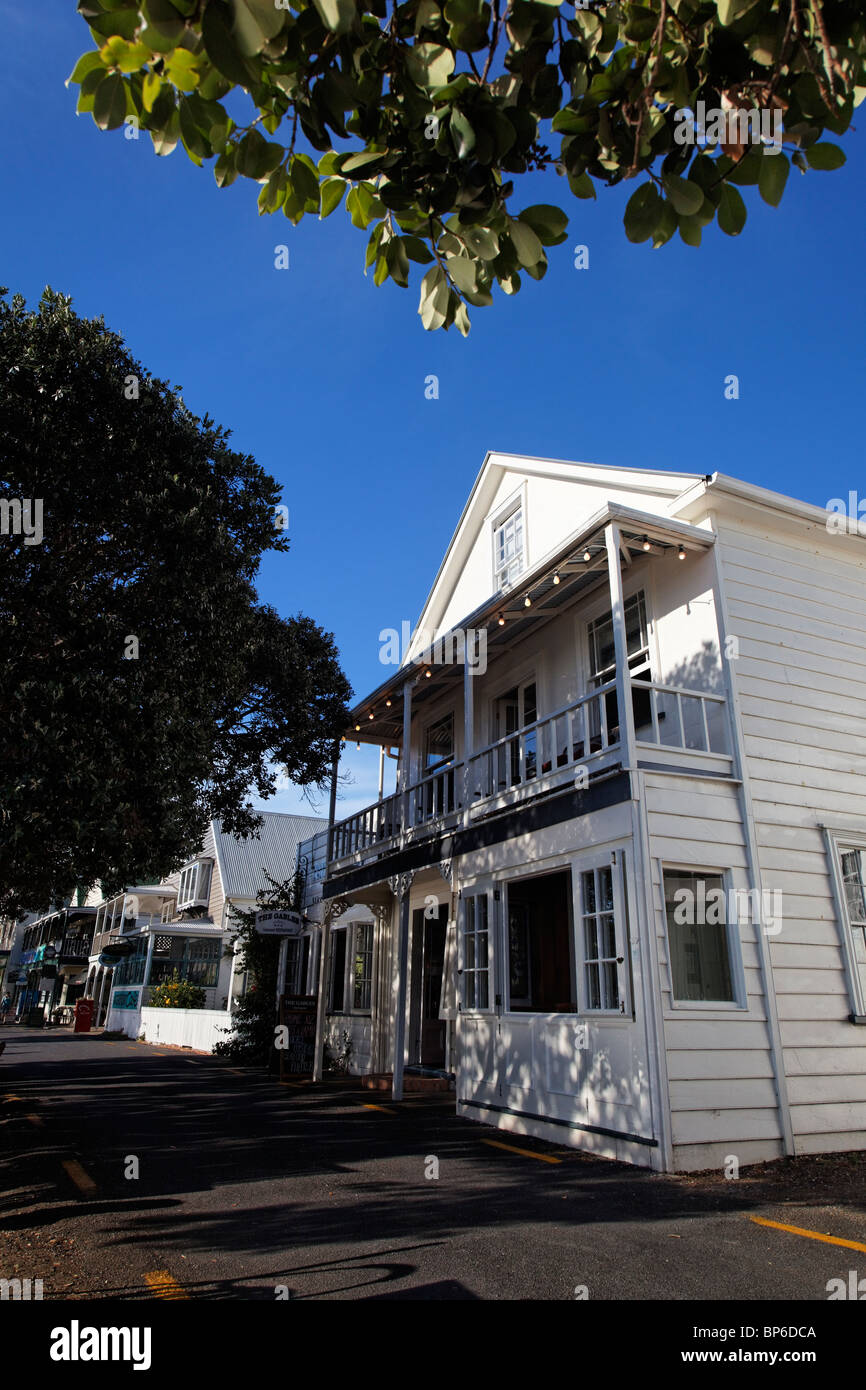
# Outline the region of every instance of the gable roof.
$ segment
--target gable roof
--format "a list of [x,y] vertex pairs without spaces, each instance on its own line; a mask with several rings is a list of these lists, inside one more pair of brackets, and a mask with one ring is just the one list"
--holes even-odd
[[[500,482],[507,472],[590,484],[599,487],[599,508],[608,500],[606,489],[623,489],[663,500],[666,507],[695,484],[709,476],[701,473],[666,471],[533,457],[488,450],[426,599],[415,629],[416,633],[437,631],[447,604],[452,570],[459,571],[484,522]],[[407,659],[416,655],[416,645],[413,641],[406,655]]]
[[214,819],[213,828],[217,858],[225,897],[254,899],[260,890],[267,886],[266,875],[280,884],[292,877],[296,870],[298,845],[328,826],[326,818],[267,811],[262,813],[263,821],[258,838],[240,839],[223,830],[220,822]]

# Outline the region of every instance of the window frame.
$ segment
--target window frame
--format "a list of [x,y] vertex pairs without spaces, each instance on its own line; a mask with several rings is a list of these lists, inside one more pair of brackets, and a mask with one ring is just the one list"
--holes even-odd
[[[624,847],[618,846],[602,852],[577,857],[572,862],[572,877],[574,940],[574,954],[578,1010],[579,1017],[598,1019],[633,1021],[633,1003],[631,985],[630,949],[626,897]],[[583,874],[590,872],[596,873],[607,868],[611,874],[615,946],[618,952],[615,957],[588,957],[586,950],[583,899]],[[618,1005],[613,1008],[597,1008],[590,1005],[587,982],[587,965],[613,958],[617,969]],[[597,917],[604,915],[596,911],[593,915]]]
[[[457,972],[458,981],[457,998],[458,1016],[491,1016],[497,1011],[495,1003],[496,991],[495,956],[493,941],[495,924],[494,891],[489,885],[462,889],[460,897]],[[484,899],[486,924],[482,931],[486,934],[486,964],[482,967],[474,966],[466,968],[467,955],[466,946],[468,935],[474,936],[476,948],[479,929],[475,925],[477,909],[475,904],[478,899]],[[480,974],[486,975],[487,991],[487,1005],[468,1004],[467,982],[471,975],[473,981],[472,995],[477,997],[477,981]],[[466,932],[470,914],[470,902],[472,906],[473,931]],[[477,958],[474,950],[472,958]]]
[[843,853],[854,850],[866,853],[866,832],[847,830],[829,826],[821,826],[830,868],[830,876],[838,929],[852,1011],[848,1017],[851,1023],[866,1024],[866,964],[858,962],[853,931],[862,929],[866,938],[866,929],[851,921],[845,887],[842,860]]
[[[487,517],[490,525],[491,563],[493,586],[493,595],[510,591],[518,580],[529,570],[530,566],[527,525],[527,490],[524,483]],[[503,572],[498,565],[498,555],[497,534],[519,512],[521,516],[521,534],[520,567],[514,577],[503,584],[500,577]]]
[[[179,878],[176,903],[177,911],[187,910],[191,907],[204,905],[209,906],[212,883],[213,860],[206,856],[199,856],[182,867]],[[198,891],[204,869],[208,870],[204,895]],[[187,881],[186,889],[184,885],[185,877],[194,873],[194,878]],[[194,882],[194,890],[190,893],[189,882]]]
[[[350,1010],[353,1015],[368,1016],[372,1015],[373,994],[375,979],[375,936],[374,923],[372,919],[351,923],[352,936],[351,951],[348,955],[349,967]],[[367,973],[361,979],[369,993],[369,1004],[359,1006],[356,1001],[358,982],[355,972],[356,962],[362,953],[367,959]],[[362,952],[359,948],[359,935],[363,932],[369,932],[369,948],[365,948]]]
[[[675,862],[658,859],[660,908],[664,930],[665,951],[669,978],[669,1007],[678,1012],[718,1013],[723,1016],[732,1012],[750,1010],[745,977],[739,922],[731,922],[728,910],[736,886],[733,881],[734,873],[730,866],[724,866]],[[730,976],[734,1000],[683,1000],[675,997],[672,958],[666,904],[664,876],[666,872],[720,878],[725,896],[725,924]],[[755,931],[761,931],[760,924],[755,924]]]

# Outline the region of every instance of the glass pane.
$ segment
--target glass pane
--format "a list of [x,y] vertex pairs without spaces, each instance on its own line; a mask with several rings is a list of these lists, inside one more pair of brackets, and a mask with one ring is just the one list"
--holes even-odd
[[477,995],[476,1006],[485,1010],[488,1006],[488,978],[486,972],[477,975]]
[[588,964],[586,968],[588,1007],[591,1009],[597,1009],[601,1007],[601,999],[599,977],[599,967],[594,964]]
[[486,970],[488,962],[488,936],[486,932],[479,932],[476,937],[477,968]]
[[613,912],[613,884],[612,871],[609,866],[598,870],[599,889],[600,897],[599,910],[605,912]]
[[598,958],[598,946],[597,941],[596,918],[590,917],[585,919],[584,925],[585,935],[585,957],[589,960],[594,960]]
[[589,914],[594,913],[596,909],[595,880],[594,871],[584,871],[582,875],[583,893],[583,909],[584,913]]
[[601,920],[601,956],[608,958],[615,958],[617,954],[614,919],[612,915],[605,915]]
[[601,967],[604,972],[604,993],[605,1003],[604,1007],[613,1009],[619,1007],[617,972],[616,965],[612,962],[608,962]]
[[488,923],[488,902],[486,894],[477,897],[477,927],[479,931],[486,931]]
[[464,950],[465,961],[464,962],[464,969],[471,972],[475,967],[475,939],[474,935],[467,934],[465,939]]

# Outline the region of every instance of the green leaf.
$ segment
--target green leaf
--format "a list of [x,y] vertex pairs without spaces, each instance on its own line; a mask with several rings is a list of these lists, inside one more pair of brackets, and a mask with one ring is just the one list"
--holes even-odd
[[470,330],[470,319],[465,304],[462,303],[455,309],[454,322],[464,339],[468,334]]
[[499,243],[496,234],[490,229],[479,226],[468,226],[460,229],[460,234],[466,246],[479,258],[486,261],[494,260],[499,253]]
[[521,266],[528,270],[537,265],[543,259],[544,255],[542,244],[537,235],[529,225],[519,220],[511,220],[508,227],[509,235]]
[[746,221],[746,208],[741,196],[735,187],[726,183],[722,186],[721,197],[718,208],[718,222],[722,231],[728,235],[733,236],[739,235]]
[[164,126],[159,130],[152,130],[151,135],[156,155],[164,156],[170,154],[175,148],[180,137],[180,121],[178,109],[173,108]]
[[98,127],[103,130],[115,129],[122,125],[127,112],[126,85],[122,76],[117,73],[109,73],[102,80],[94,93],[93,116]]
[[784,152],[780,151],[772,155],[765,154],[762,159],[759,177],[759,192],[763,200],[774,207],[778,205],[782,197],[789,173],[790,167],[788,160]]
[[386,258],[389,272],[393,280],[402,287],[408,287],[409,263],[408,254],[401,238],[395,236],[387,243]]
[[698,219],[691,217],[680,217],[679,222],[679,234],[684,243],[695,248],[700,247],[701,241],[703,224]]
[[463,294],[471,294],[475,292],[477,280],[477,268],[475,262],[465,256],[448,256],[446,260],[447,270],[454,283]]
[[658,249],[669,241],[676,231],[678,226],[678,217],[671,203],[663,199],[661,216],[652,233],[652,241],[653,249]]
[[285,19],[285,12],[276,7],[272,0],[234,0],[234,33],[239,51],[245,56],[254,56],[261,52],[269,40],[276,36],[282,27]]
[[252,84],[251,71],[240,52],[232,31],[232,15],[227,5],[221,0],[209,0],[202,17],[202,36],[207,56],[215,68],[230,82],[247,88]]
[[717,10],[721,24],[725,26],[731,25],[751,8],[758,0],[717,0]]
[[420,237],[409,235],[402,238],[408,255],[411,260],[420,264],[429,264],[434,258],[427,245]]
[[519,219],[530,226],[543,245],[556,245],[564,241],[567,235],[568,219],[561,209],[551,205],[540,204],[532,206],[520,212]]
[[428,42],[413,45],[406,55],[407,67],[410,75],[417,85],[429,90],[444,86],[448,81],[454,69],[455,55],[451,49],[442,45]]
[[627,238],[634,243],[640,243],[646,240],[652,235],[662,216],[663,202],[652,183],[648,182],[639,187],[628,201],[624,214],[624,225]]
[[458,158],[462,160],[474,149],[476,141],[475,131],[467,118],[459,109],[454,109],[451,114],[449,125],[451,136]]
[[805,157],[811,169],[818,171],[831,171],[842,167],[846,161],[846,157],[841,148],[829,142],[822,142],[811,146],[805,151]]
[[314,0],[315,7],[327,28],[333,32],[341,34],[348,32],[354,22],[356,11],[354,0]]
[[662,182],[669,199],[677,213],[682,216],[692,216],[699,212],[702,206],[704,198],[703,191],[697,183],[672,175],[664,175]]
[[580,199],[592,199],[596,198],[596,193],[594,185],[589,175],[585,172],[575,176],[569,172],[568,179],[569,185],[572,193]]
[[78,60],[72,72],[64,84],[68,87],[71,83],[80,84],[88,72],[100,69],[104,74],[105,66],[98,51],[92,50],[82,55]]
[[433,330],[442,326],[445,322],[449,301],[449,289],[442,268],[437,264],[427,272],[422,281],[418,311],[425,329]]
[[306,203],[310,203],[314,205],[312,210],[318,210],[320,197],[318,173],[308,155],[295,155],[292,159],[290,169],[290,176],[293,187],[299,199]]
[[337,176],[325,180],[321,186],[321,202],[320,221],[330,215],[340,203],[344,195],[347,185],[345,181]]

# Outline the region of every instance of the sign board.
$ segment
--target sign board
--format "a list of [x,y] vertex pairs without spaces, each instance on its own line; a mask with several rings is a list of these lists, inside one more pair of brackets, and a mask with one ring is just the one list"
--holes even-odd
[[300,935],[303,929],[303,919],[299,913],[285,910],[272,910],[257,912],[255,920],[256,931],[263,935],[295,936]]
[[134,1010],[138,1008],[139,990],[115,990],[113,996],[113,1008],[119,1010]]
[[286,1075],[313,1074],[315,1050],[317,1001],[315,996],[285,994],[280,997],[279,1022],[286,1030],[284,1037],[287,1046],[280,1048],[280,1078]]

